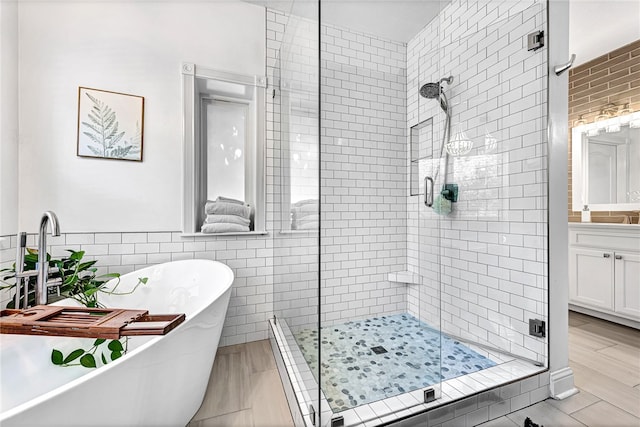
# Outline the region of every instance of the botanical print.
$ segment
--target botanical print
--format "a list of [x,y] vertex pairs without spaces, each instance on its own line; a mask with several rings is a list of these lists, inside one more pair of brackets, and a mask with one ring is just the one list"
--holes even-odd
[[78,143],[77,152],[78,156],[138,161],[142,160],[144,97],[80,87],[79,92],[78,131]]

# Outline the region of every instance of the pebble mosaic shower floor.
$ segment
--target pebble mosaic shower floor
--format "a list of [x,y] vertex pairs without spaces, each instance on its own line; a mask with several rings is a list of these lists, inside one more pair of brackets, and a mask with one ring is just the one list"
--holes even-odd
[[[322,328],[322,341],[321,386],[332,409],[336,412],[429,386],[442,380],[446,380],[494,366],[496,363],[408,314],[388,315]],[[305,329],[293,334],[314,375],[318,374],[318,330]]]

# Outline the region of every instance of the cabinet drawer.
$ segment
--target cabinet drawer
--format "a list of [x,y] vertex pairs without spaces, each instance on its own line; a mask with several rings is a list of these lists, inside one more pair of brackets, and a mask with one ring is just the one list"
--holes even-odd
[[588,230],[570,230],[569,237],[569,241],[570,245],[588,247],[608,248],[611,249],[634,251],[640,251],[640,234],[636,233],[632,233],[629,235],[625,235],[614,233],[600,233]]

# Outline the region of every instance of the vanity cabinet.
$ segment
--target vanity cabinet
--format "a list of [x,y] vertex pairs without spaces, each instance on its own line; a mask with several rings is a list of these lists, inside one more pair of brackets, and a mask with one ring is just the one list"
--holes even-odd
[[588,223],[569,223],[569,302],[572,308],[584,308],[588,314],[602,317],[608,320],[619,321],[630,326],[639,326],[640,318],[640,227],[636,225]]

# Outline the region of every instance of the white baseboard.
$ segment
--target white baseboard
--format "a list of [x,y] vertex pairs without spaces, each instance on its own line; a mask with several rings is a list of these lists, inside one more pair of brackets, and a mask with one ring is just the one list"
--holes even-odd
[[578,393],[578,389],[574,385],[574,377],[573,372],[570,367],[567,367],[550,373],[550,397],[551,397],[557,400],[561,400]]

